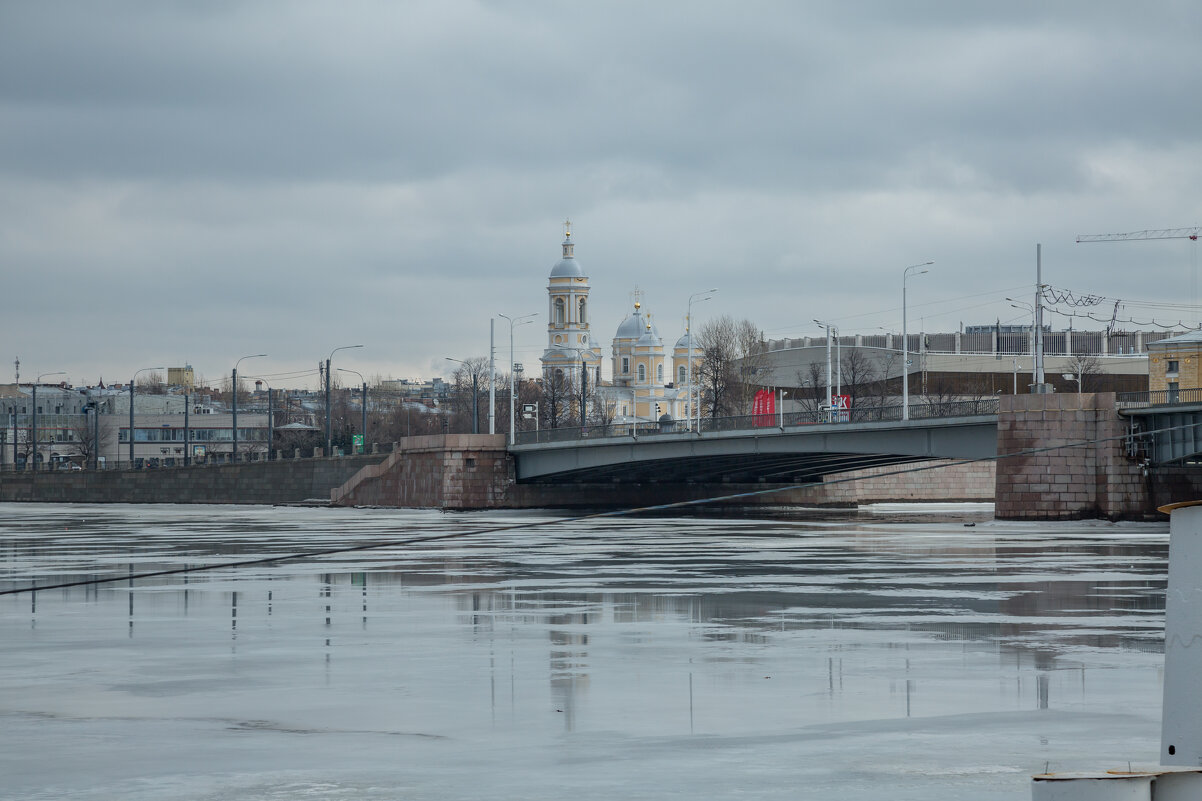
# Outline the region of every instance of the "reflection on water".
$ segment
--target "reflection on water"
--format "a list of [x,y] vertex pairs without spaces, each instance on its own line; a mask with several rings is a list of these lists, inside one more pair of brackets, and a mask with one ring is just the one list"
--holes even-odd
[[[4,641],[1,773],[17,777],[11,798],[39,791],[101,796],[131,782],[147,782],[121,795],[151,798],[168,783],[175,798],[265,797],[256,781],[281,782],[312,797],[394,798],[400,786],[423,798],[476,798],[484,786],[532,798],[611,797],[623,781],[639,781],[643,797],[796,796],[797,786],[828,787],[840,798],[871,798],[882,780],[926,798],[959,798],[968,784],[980,798],[1023,797],[1026,773],[1078,752],[1097,762],[1107,751],[1147,741],[1145,760],[1156,754],[1167,526],[1086,523],[1040,526],[982,521],[967,529],[959,516],[748,521],[667,518],[591,521],[237,569],[199,570],[207,564],[473,529],[520,515],[443,515],[416,511],[174,507],[0,506],[0,589],[120,576],[121,582],[0,597]],[[323,733],[307,742],[244,739],[269,730]],[[138,581],[137,573],[188,565],[197,571]],[[1102,734],[1093,715],[1105,713],[1125,722]],[[400,732],[427,736],[400,744],[372,739]]]

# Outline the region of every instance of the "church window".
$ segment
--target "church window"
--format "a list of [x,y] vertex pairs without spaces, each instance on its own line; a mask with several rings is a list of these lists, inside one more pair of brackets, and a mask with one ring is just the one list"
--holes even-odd
[[556,326],[562,326],[565,324],[566,306],[563,298],[556,298],[554,302],[554,321]]
[[641,363],[637,367],[637,379],[640,383],[646,381],[646,366]]
[[583,326],[587,323],[586,314],[586,298],[579,298],[579,311],[578,320],[579,324]]
[[629,357],[622,357],[621,366],[622,364],[621,370],[623,374],[629,374]]
[[657,378],[656,377],[657,383],[663,384],[664,376],[663,363],[657,365],[657,370],[656,372]]
[[678,365],[678,383],[683,385],[687,382],[686,367],[685,365]]

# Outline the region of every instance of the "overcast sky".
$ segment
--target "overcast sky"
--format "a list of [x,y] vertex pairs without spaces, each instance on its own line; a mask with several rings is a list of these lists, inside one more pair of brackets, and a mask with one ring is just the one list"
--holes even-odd
[[[848,334],[900,330],[903,267],[934,259],[932,271],[908,282],[911,331],[1026,319],[1003,298],[1033,295],[1036,243],[1042,243],[1045,282],[1078,292],[1162,306],[1125,306],[1121,316],[1168,321],[1197,318],[1179,305],[1196,298],[1197,246],[1188,240],[1076,245],[1076,235],[1202,225],[1202,4],[1195,2],[712,2],[220,1],[0,0],[0,331],[4,344],[0,380],[12,381],[12,360],[20,356],[22,380],[60,369],[76,384],[125,381],[137,368],[189,364],[214,384],[244,354],[270,354],[242,364],[241,373],[275,375],[275,387],[317,385],[310,371],[337,346],[364,343],[365,349],[337,353],[334,363],[374,378],[449,375],[445,358],[487,355],[490,316],[539,312],[537,323],[517,330],[517,360],[534,367],[546,341],[546,278],[559,256],[563,220],[571,217],[578,260],[591,280],[594,335],[607,348],[637,285],[668,344],[681,334],[688,295],[715,286],[720,292],[694,315],[748,317],[771,338],[818,335],[813,317],[830,319]],[[508,361],[508,324],[497,320],[498,362]],[[1108,319],[1113,300],[1095,308]]]

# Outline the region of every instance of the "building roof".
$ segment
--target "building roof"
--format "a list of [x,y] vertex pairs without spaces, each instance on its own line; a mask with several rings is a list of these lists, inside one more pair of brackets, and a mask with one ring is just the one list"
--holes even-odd
[[567,257],[558,262],[551,270],[550,277],[554,278],[559,277],[585,277],[583,270],[573,257]]
[[653,335],[658,338],[659,334],[653,323],[649,314],[644,316],[641,310],[641,303],[636,301],[634,305],[634,311],[622,321],[614,335],[614,339],[628,339],[637,340],[645,336],[649,324]]
[[1150,349],[1160,347],[1174,347],[1184,345],[1202,344],[1202,329],[1191,331],[1181,335],[1148,343],[1146,348]]

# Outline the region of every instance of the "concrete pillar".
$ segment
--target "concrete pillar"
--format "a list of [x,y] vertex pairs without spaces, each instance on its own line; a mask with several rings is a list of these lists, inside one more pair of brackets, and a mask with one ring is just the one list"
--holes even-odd
[[323,456],[323,448],[319,446],[313,448],[313,458],[319,458]]
[[294,459],[298,459],[302,458],[301,450],[298,446],[298,448],[294,448]]
[[961,353],[962,336],[961,332],[957,331],[954,336],[955,338],[955,346],[954,351],[957,355]]
[[1145,352],[1144,343],[1144,332],[1141,330],[1136,330],[1136,353],[1141,354]]
[[1175,509],[1171,512],[1168,581],[1166,600],[1164,682],[1163,686],[1161,763],[1165,765],[1190,766],[1202,765],[1202,648],[1195,647],[1202,637],[1202,504]]
[[380,453],[380,448],[379,443],[372,443],[371,454],[375,455]]

